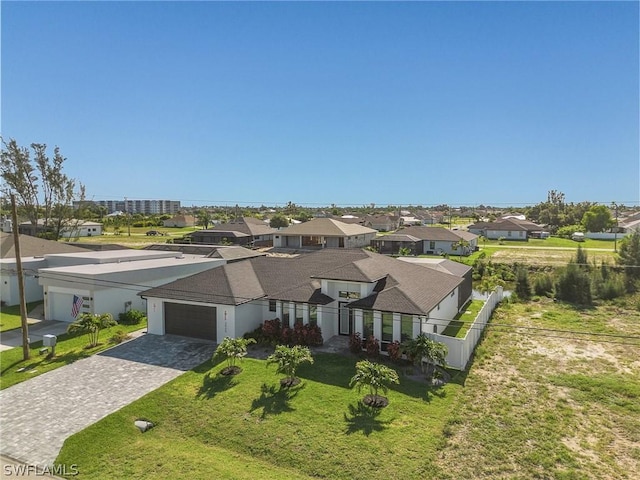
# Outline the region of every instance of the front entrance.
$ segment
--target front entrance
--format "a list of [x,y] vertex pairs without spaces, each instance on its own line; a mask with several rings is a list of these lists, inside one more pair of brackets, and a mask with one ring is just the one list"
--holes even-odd
[[347,302],[339,302],[339,335],[350,335],[354,332],[353,317],[353,311],[346,307]]

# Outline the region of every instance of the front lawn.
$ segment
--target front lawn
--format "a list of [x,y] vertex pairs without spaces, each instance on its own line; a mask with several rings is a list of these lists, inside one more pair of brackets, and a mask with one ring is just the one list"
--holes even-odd
[[29,379],[33,377],[76,361],[102,351],[112,346],[108,339],[120,330],[129,333],[146,327],[144,323],[136,325],[118,325],[100,331],[100,343],[97,347],[89,349],[85,348],[89,343],[86,335],[72,336],[64,334],[57,336],[56,354],[54,358],[48,359],[46,354],[40,355],[39,350],[42,346],[42,341],[30,343],[30,359],[24,362],[22,346],[3,351],[0,355],[0,390]]
[[[0,332],[21,328],[21,322],[20,305],[14,305],[12,306],[3,306],[0,312]],[[27,303],[27,312],[30,312],[39,305],[43,303],[43,301],[37,301],[35,302]]]
[[[365,393],[347,388],[354,371],[356,358],[330,354],[316,354],[314,365],[303,365],[297,372],[303,383],[289,390],[281,390],[275,367],[267,368],[264,360],[246,359],[241,363],[244,372],[233,377],[219,375],[224,364],[206,363],[71,437],[65,443],[56,463],[79,465],[79,478],[103,479],[122,478],[232,478],[236,479],[305,478],[367,479],[374,478],[439,478],[441,471],[434,466],[435,454],[442,440],[442,431],[453,401],[463,386],[464,374],[458,374],[453,382],[438,390],[401,376],[401,383],[387,393],[391,405],[378,411],[365,408],[359,402]],[[134,420],[143,418],[157,425],[143,435],[134,425]]]

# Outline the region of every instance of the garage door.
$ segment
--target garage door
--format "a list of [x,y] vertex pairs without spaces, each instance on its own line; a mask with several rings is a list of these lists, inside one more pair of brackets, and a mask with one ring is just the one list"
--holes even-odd
[[184,304],[164,303],[165,327],[165,333],[211,340],[217,341],[216,330],[216,307],[210,307]]

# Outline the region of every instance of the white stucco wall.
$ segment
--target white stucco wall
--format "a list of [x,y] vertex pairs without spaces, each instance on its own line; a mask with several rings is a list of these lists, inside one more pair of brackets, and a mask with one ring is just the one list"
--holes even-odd
[[425,333],[441,333],[449,323],[458,314],[458,297],[459,291],[457,287],[453,292],[440,302],[439,306],[433,309],[429,314],[426,321],[422,325],[422,331]]
[[[18,305],[20,301],[17,271],[17,267],[14,259],[5,259],[1,261],[0,288],[0,298],[7,306]],[[40,301],[44,299],[43,289],[40,285],[37,276],[37,270],[47,262],[42,258],[28,258],[22,260],[22,265],[24,276],[25,299],[27,303],[32,302]]]

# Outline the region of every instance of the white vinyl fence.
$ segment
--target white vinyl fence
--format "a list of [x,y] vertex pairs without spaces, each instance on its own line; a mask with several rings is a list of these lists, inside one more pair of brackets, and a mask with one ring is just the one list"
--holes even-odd
[[470,326],[464,338],[458,338],[432,333],[425,333],[431,339],[446,344],[448,348],[447,362],[447,366],[456,369],[461,370],[465,369],[492,313],[496,306],[503,298],[503,288],[498,286],[489,296],[475,319]]

